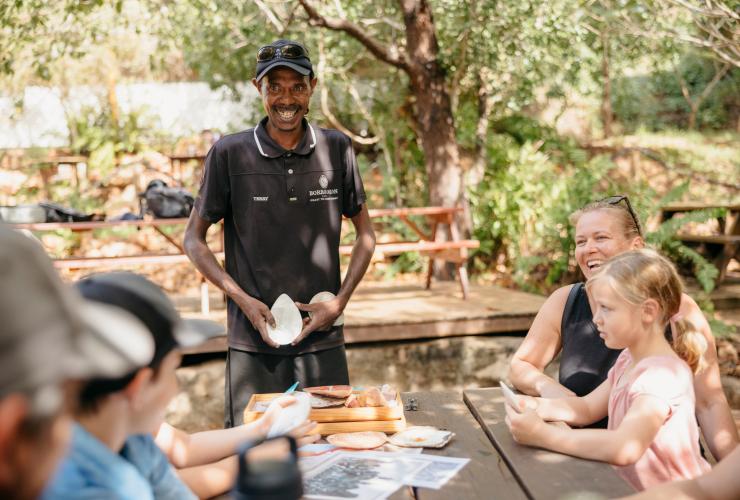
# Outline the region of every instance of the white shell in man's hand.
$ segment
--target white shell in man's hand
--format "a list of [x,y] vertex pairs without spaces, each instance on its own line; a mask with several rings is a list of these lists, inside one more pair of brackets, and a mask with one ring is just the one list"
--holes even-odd
[[[334,299],[336,296],[332,292],[326,291],[322,291],[313,296],[309,303],[310,304],[321,302],[325,302]],[[344,324],[344,315],[345,314],[341,313],[334,322],[332,326],[340,326]],[[313,313],[309,311],[309,318],[313,318]]]
[[287,294],[281,294],[277,299],[271,308],[271,312],[275,320],[276,325],[274,329],[268,322],[267,327],[268,336],[279,345],[286,345],[291,343],[300,333],[302,329],[302,320],[300,312],[292,299]]

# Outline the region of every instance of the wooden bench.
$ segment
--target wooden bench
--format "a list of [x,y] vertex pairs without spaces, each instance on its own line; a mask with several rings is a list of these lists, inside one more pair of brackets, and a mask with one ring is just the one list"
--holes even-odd
[[[467,297],[469,287],[465,266],[468,249],[478,248],[479,242],[472,240],[461,240],[453,216],[462,209],[451,207],[423,207],[419,208],[387,209],[369,210],[371,219],[398,218],[408,225],[420,238],[414,241],[378,243],[376,247],[374,257],[380,259],[393,255],[414,251],[430,256],[430,260],[425,286],[430,289],[433,270],[433,261],[437,259],[455,263],[460,280],[463,297]],[[75,232],[88,232],[93,230],[132,227],[139,229],[150,228],[155,231],[177,250],[172,253],[145,253],[132,255],[110,256],[73,256],[54,259],[54,266],[59,269],[87,269],[121,267],[141,265],[162,265],[184,263],[190,262],[180,240],[172,237],[163,230],[162,226],[183,226],[188,222],[188,218],[175,218],[171,219],[157,219],[48,223],[14,224],[13,228],[41,232],[67,230]],[[201,312],[207,314],[210,308],[208,286],[205,280],[201,275]],[[449,227],[451,237],[451,241],[435,241],[439,227]],[[222,263],[224,258],[223,243],[223,224],[219,224],[221,248],[213,252]],[[409,217],[423,218],[431,228],[427,233]],[[351,255],[352,245],[342,245],[339,250],[341,255]]]
[[678,233],[677,238],[689,245],[695,247],[714,263],[719,272],[716,282],[718,285],[725,279],[729,263],[733,258],[740,261],[740,225],[738,221],[740,217],[740,204],[729,204],[681,203],[663,207],[661,211],[661,219],[665,221],[678,214],[688,213],[701,210],[721,209],[722,215],[717,216],[719,232],[712,234],[698,234],[682,231]]
[[[460,282],[463,299],[467,299],[469,292],[469,282],[465,265],[468,259],[468,250],[479,248],[480,243],[476,240],[461,239],[459,230],[455,220],[455,215],[462,212],[462,207],[445,207],[431,206],[427,207],[384,209],[370,209],[369,214],[371,220],[376,221],[395,218],[402,221],[419,238],[413,241],[377,242],[373,258],[377,260],[382,260],[389,256],[395,256],[407,252],[417,252],[430,258],[427,268],[426,279],[426,289],[431,288],[435,260],[454,263]],[[352,245],[340,245],[340,255],[351,255]],[[411,217],[422,219],[429,226],[429,230],[424,230]],[[446,228],[449,232],[450,239],[446,241],[440,239],[441,232]]]

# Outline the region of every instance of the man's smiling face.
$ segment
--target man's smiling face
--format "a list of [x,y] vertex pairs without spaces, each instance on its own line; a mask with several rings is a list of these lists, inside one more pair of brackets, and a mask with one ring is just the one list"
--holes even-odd
[[268,125],[282,132],[291,132],[299,128],[302,120],[309,108],[309,103],[316,81],[308,78],[291,69],[284,67],[279,67],[272,70],[259,82],[255,82],[262,98],[264,108],[268,118]]

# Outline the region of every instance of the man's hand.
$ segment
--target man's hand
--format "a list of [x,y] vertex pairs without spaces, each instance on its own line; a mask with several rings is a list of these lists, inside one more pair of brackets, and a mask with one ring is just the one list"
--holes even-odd
[[276,325],[274,318],[269,308],[261,302],[248,296],[242,298],[234,299],[237,304],[244,313],[252,325],[260,334],[264,342],[270,346],[276,348],[281,346],[270,338],[267,331],[267,326],[268,322],[274,328]]
[[314,331],[327,330],[330,328],[342,312],[346,304],[341,298],[337,297],[328,301],[311,304],[304,304],[297,302],[295,303],[299,310],[311,313],[311,318],[304,318],[304,325],[302,330],[298,337],[291,344],[296,345],[304,339],[308,335]]

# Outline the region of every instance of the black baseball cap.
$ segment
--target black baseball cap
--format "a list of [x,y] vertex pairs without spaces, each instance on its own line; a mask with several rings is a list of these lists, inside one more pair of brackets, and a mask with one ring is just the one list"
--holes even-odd
[[160,287],[143,276],[130,272],[110,272],[91,275],[77,282],[74,286],[87,301],[97,302],[116,307],[137,319],[146,327],[154,341],[154,352],[150,361],[142,365],[156,366],[174,348],[194,346],[218,334],[223,333],[223,327],[214,321],[191,319],[182,319],[169,298]]
[[[261,47],[258,51],[256,70],[256,80],[259,81],[272,69],[276,67],[287,67],[296,71],[302,75],[313,77],[313,68],[307,50],[301,43],[289,40],[281,39],[275,41],[268,45]],[[260,55],[271,54],[271,57],[260,60]],[[286,55],[286,49],[290,51]]]

